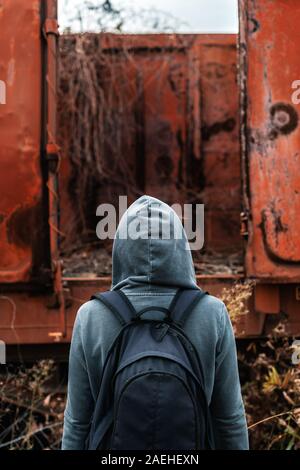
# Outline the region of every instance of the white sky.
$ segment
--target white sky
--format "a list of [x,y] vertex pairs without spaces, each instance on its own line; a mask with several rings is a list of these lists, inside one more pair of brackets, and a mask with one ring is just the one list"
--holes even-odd
[[[172,15],[173,19],[173,24],[175,31],[191,33],[238,33],[238,21],[237,6],[238,0],[111,0],[113,6],[132,9],[137,13],[135,20],[127,20],[125,25],[122,29],[123,32],[145,32],[152,30],[139,17],[138,13],[141,9],[153,11],[158,10]],[[82,8],[83,2],[79,0],[58,0],[59,8],[59,23],[62,31],[68,26],[70,18],[74,17],[78,5]],[[88,21],[89,25],[93,23],[95,16],[93,13]],[[76,22],[71,25],[76,32],[77,29]],[[96,0],[91,0],[90,3],[96,3]],[[93,30],[93,26],[89,26]]]

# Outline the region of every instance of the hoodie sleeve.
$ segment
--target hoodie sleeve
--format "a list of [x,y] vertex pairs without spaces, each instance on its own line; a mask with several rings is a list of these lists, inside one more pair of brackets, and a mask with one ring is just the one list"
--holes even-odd
[[74,325],[70,351],[69,360],[68,387],[67,403],[64,415],[64,423],[62,443],[62,450],[80,450],[84,449],[87,436],[89,431],[90,423],[94,407],[94,403],[91,391],[82,341],[81,313],[82,307],[78,312]]
[[216,354],[215,380],[211,404],[212,421],[214,432],[215,445],[217,449],[249,450],[247,426],[239,379],[236,349],[234,334],[228,313],[224,304],[223,306],[220,329],[220,334]]

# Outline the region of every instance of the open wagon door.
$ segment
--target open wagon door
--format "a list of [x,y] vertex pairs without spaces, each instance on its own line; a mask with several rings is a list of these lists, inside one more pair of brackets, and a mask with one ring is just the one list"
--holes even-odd
[[0,4],[0,76],[2,88],[2,100],[0,106],[0,247],[0,283],[36,283],[44,285],[52,280],[51,255],[55,257],[57,246],[57,199],[55,190],[57,151],[55,143],[56,125],[56,45],[57,39],[56,0],[41,1],[5,0]]
[[[299,115],[300,105],[293,100],[293,82],[300,79],[299,47],[300,43],[300,9],[298,0],[280,1],[260,0],[254,1],[246,0],[240,3],[240,44],[242,99],[242,123],[244,190],[244,232],[248,237],[246,252],[246,275],[265,279],[297,281],[300,279],[300,245],[299,241],[300,225],[300,152],[299,148],[300,136]],[[246,225],[248,219],[248,231]]]

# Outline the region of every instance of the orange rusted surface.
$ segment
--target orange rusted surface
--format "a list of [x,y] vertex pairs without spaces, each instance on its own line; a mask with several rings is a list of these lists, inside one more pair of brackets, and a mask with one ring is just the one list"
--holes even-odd
[[1,193],[0,202],[0,282],[11,283],[31,280],[39,277],[39,273],[45,268],[47,256],[46,249],[47,231],[45,227],[46,213],[43,195],[43,182],[41,164],[41,148],[43,127],[42,106],[42,56],[40,0],[22,1],[24,0],[3,0],[0,7],[0,79],[6,83],[6,104],[0,104],[0,159],[1,163],[0,182]]
[[244,205],[249,218],[248,237],[246,256],[246,274],[260,278],[285,279],[299,281],[300,277],[300,175],[299,170],[300,160],[299,143],[300,139],[299,106],[292,101],[292,83],[300,77],[299,47],[300,41],[300,31],[299,27],[300,15],[299,2],[295,0],[284,1],[258,0],[246,0],[240,4],[240,23],[241,35],[240,39],[243,133]]
[[280,291],[278,285],[275,284],[271,285],[266,285],[262,284],[256,286],[255,291],[255,311],[259,313],[270,314],[280,314]]

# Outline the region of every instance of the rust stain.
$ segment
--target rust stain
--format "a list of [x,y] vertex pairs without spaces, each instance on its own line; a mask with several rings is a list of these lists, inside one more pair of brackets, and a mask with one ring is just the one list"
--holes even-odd
[[216,122],[209,126],[203,126],[202,129],[202,135],[204,140],[209,140],[212,136],[220,133],[221,132],[232,132],[236,125],[236,119],[234,118],[229,118],[221,122]]
[[33,243],[36,238],[36,233],[39,221],[37,216],[40,216],[40,207],[30,206],[21,206],[12,213],[8,219],[6,224],[7,232],[7,239],[9,243],[13,245],[17,245],[21,247],[34,247],[34,243]]
[[270,113],[271,123],[272,129],[269,135],[269,137],[271,140],[279,136],[280,134],[287,135],[294,131],[297,128],[299,119],[298,113],[292,105],[285,103],[277,103],[271,106]]

